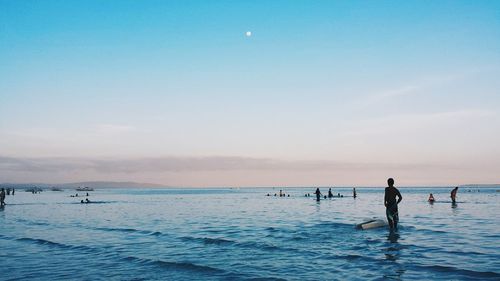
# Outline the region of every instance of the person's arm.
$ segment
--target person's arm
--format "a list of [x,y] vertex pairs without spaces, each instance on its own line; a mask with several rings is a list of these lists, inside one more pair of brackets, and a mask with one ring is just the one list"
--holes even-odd
[[384,206],[387,207],[387,192],[385,192],[384,199]]
[[398,191],[400,190],[397,190],[397,194],[398,198],[397,204],[398,204],[402,201],[402,197],[400,192]]

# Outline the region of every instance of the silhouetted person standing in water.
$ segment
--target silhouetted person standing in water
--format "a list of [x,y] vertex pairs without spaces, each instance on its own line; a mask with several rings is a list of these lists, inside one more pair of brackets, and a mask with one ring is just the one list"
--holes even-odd
[[[386,208],[386,214],[390,228],[392,229],[397,228],[397,224],[399,220],[398,213],[398,204],[402,201],[402,197],[398,189],[394,187],[394,180],[390,177],[387,182],[389,186],[385,188],[385,193],[384,204]],[[396,201],[396,196],[398,198]]]
[[458,190],[458,186],[454,188],[451,192],[451,197],[450,195],[452,202],[452,203],[456,203],[456,195]]
[[331,190],[331,188],[329,188],[328,194],[328,198],[333,198],[333,194]]
[[356,190],[357,189],[353,188],[353,198],[356,198],[357,196]]
[[5,190],[3,187],[0,192],[0,206],[1,206],[5,205],[5,202],[4,202],[6,194],[5,195]]
[[316,196],[316,200],[319,201],[320,201],[321,195],[322,195],[318,187],[315,192]]

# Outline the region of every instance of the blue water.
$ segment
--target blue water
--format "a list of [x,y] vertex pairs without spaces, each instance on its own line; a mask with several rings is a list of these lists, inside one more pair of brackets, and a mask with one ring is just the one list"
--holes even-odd
[[[459,191],[457,204],[453,206],[449,200],[449,189],[401,189],[403,201],[400,205],[400,227],[397,233],[392,233],[386,228],[367,230],[355,230],[355,224],[372,217],[384,217],[383,189],[358,189],[358,198],[346,197],[317,202],[312,198],[303,197],[305,192],[313,193],[314,189],[284,189],[291,197],[266,197],[280,191],[269,188],[249,189],[105,189],[91,192],[89,199],[100,204],[79,204],[80,198],[70,198],[76,191],[32,193],[17,191],[16,196],[6,196],[7,205],[0,213],[0,280],[32,279],[41,280],[304,280],[380,280],[385,279],[418,280],[500,280],[500,193],[493,189],[483,189],[479,192]],[[426,202],[429,191],[433,193],[438,201],[432,205]],[[351,189],[334,189],[334,193],[351,194]]]

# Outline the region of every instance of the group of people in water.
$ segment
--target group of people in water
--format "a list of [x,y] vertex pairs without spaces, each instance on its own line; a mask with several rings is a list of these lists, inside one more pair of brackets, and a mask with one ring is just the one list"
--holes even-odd
[[[83,198],[80,202],[81,204],[85,204],[92,203],[87,197],[84,201]],[[79,197],[79,194],[77,193],[74,195],[70,195],[70,197]],[[88,191],[85,196],[86,197],[90,196],[89,195]]]
[[[457,203],[456,202],[456,195],[458,191],[458,186],[454,188],[451,192],[450,197],[452,201],[453,204]],[[428,200],[429,203],[434,203],[436,201],[432,193],[430,193]]]
[[[323,195],[318,187],[314,193],[316,196],[316,200],[319,201],[320,201],[323,196],[324,199],[337,197],[340,198],[344,197],[345,196],[339,193],[336,195],[333,194],[331,188],[329,188],[328,195]],[[357,196],[356,188],[353,188],[353,198],[356,198]],[[304,197],[310,197],[310,194],[308,193],[304,195],[306,196]]]
[[[389,226],[392,229],[396,229],[399,221],[398,205],[402,200],[403,198],[400,192],[394,185],[394,179],[390,177],[387,181],[388,186],[385,188],[384,201],[384,205],[386,208],[386,215]],[[316,200],[319,201],[323,198],[345,197],[339,193],[335,196],[330,187],[328,191],[328,195],[323,195],[318,187],[314,193],[316,196]],[[456,198],[458,187],[455,187],[451,192],[450,196],[452,201],[452,205],[456,203]],[[430,193],[428,201],[431,203],[435,202],[435,199],[432,193]],[[356,198],[357,196],[356,188],[353,188],[353,197]],[[280,190],[279,195],[281,197],[285,197],[285,193]],[[310,193],[306,193],[304,197],[310,197]],[[268,193],[267,196],[271,196]],[[277,197],[277,194],[273,195]],[[287,197],[290,197],[289,193]]]

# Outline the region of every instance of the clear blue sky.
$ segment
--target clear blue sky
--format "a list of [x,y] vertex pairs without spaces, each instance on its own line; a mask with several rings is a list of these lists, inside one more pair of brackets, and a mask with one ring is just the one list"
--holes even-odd
[[229,185],[377,184],[388,176],[399,177],[402,184],[451,184],[500,181],[500,1],[14,1],[0,0],[0,181],[134,180],[196,186]]

